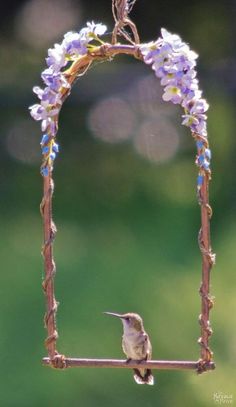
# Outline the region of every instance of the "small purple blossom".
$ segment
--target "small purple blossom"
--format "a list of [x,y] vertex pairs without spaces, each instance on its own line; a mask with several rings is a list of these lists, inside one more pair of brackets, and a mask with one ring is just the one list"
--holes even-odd
[[48,67],[52,67],[54,71],[58,71],[67,64],[66,58],[65,53],[66,55],[66,51],[62,45],[63,44],[55,44],[53,48],[48,49],[48,57],[46,58],[46,62]]
[[73,55],[77,57],[80,55],[83,55],[87,53],[87,49],[86,45],[88,44],[88,39],[87,41],[86,37],[82,38],[80,33],[74,32],[69,32],[64,35],[64,39],[62,43],[62,45],[65,50],[65,52],[71,56]]
[[44,146],[42,149],[42,154],[47,154],[49,151],[49,147],[48,146]]
[[[106,25],[99,23],[94,23],[93,21],[90,23],[91,22],[87,22],[87,34],[89,34],[93,33],[97,36],[105,35],[104,34],[107,29]],[[81,30],[83,33],[83,30],[86,30],[86,28]]]
[[38,121],[40,120],[44,120],[48,115],[44,107],[39,104],[35,104],[29,107],[31,116],[32,116],[34,120]]
[[42,167],[41,168],[41,174],[45,177],[49,175],[49,170],[48,166],[44,166]]
[[197,185],[199,189],[203,184],[204,178],[204,176],[202,175],[198,175],[197,180]]
[[51,108],[53,109],[48,108],[48,105],[40,104],[36,104],[31,106],[30,107],[30,113],[33,118],[37,121],[42,120],[42,121],[45,120],[50,117],[57,115],[59,110],[58,108]]
[[60,89],[63,88],[70,88],[70,86],[65,77],[62,73],[57,71],[55,72],[52,66],[43,71],[41,75],[42,79],[46,85],[51,89],[49,90],[56,92],[60,92]]
[[58,153],[59,151],[59,145],[58,144],[54,142],[52,149],[55,153]]
[[49,141],[49,137],[48,134],[44,134],[42,137],[40,144],[42,146],[43,146]]
[[205,151],[205,156],[210,162],[211,158],[211,150],[208,148],[206,148]]
[[50,158],[51,160],[55,160],[56,156],[56,153],[55,152],[51,152],[50,154]]
[[62,102],[60,93],[58,93],[50,88],[51,87],[47,87],[43,89],[37,86],[35,86],[34,88],[33,86],[33,91],[38,97],[41,101],[48,104],[49,105],[54,105],[61,104]]
[[177,86],[171,86],[169,85],[164,88],[163,100],[166,101],[172,101],[172,103],[176,104],[180,104],[183,98],[183,95],[181,91],[181,88]]
[[55,137],[58,129],[58,125],[57,120],[54,119],[56,118],[48,117],[46,119],[42,120],[41,125],[41,130],[44,131],[42,132],[47,131],[50,135]]
[[64,39],[62,43],[62,47],[66,53],[73,57],[78,57],[79,55],[83,55],[87,53],[87,47],[89,43],[100,35],[103,35],[107,29],[106,25],[100,24],[96,24],[93,22],[90,23],[88,22],[86,27],[85,27],[78,32],[69,32],[64,35]]

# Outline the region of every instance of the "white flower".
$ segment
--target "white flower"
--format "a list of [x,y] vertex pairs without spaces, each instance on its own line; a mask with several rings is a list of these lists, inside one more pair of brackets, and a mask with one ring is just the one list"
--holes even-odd
[[101,35],[102,35],[106,32],[107,28],[106,25],[100,24],[102,23],[97,23],[97,24],[92,21],[91,23],[89,22],[87,22],[87,24],[88,32],[93,33],[98,36]]
[[48,51],[48,56],[46,59],[47,65],[53,67],[54,71],[58,71],[63,67],[65,66],[67,62],[65,56],[65,50],[62,44],[56,44],[55,43],[54,48],[49,48]]

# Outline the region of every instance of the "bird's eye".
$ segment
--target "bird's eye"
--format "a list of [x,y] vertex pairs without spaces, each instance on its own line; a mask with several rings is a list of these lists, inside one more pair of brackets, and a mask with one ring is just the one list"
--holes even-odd
[[130,322],[130,318],[128,316],[126,319],[127,322]]

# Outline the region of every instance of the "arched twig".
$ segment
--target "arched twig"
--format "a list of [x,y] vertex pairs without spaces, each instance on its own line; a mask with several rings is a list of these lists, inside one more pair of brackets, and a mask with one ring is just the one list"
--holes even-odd
[[[119,0],[113,0],[113,13],[116,25],[113,32],[112,44],[88,47],[65,71],[63,63],[60,67],[61,71],[53,70],[53,65],[57,64],[53,50],[50,50],[49,61],[50,68],[44,71],[44,81],[47,86],[43,91],[37,86],[35,90],[43,104],[31,106],[32,116],[37,120],[42,120],[42,128],[46,131],[41,142],[43,157],[43,164],[41,170],[44,181],[44,192],[41,206],[44,228],[44,240],[43,249],[45,276],[43,284],[47,305],[44,319],[48,334],[45,343],[48,350],[48,358],[43,358],[43,363],[58,368],[63,368],[71,366],[89,367],[122,367],[137,368],[141,366],[134,361],[128,365],[123,361],[90,359],[79,359],[67,358],[56,351],[56,343],[58,335],[56,325],[57,304],[54,293],[54,280],[56,268],[53,256],[53,244],[56,228],[52,218],[52,199],[54,187],[52,176],[53,162],[58,151],[58,146],[55,141],[58,124],[58,117],[62,104],[70,93],[71,87],[78,77],[84,74],[94,61],[110,59],[119,54],[127,54],[151,64],[158,77],[164,75],[164,83],[168,84],[165,89],[164,100],[169,100],[181,104],[185,111],[183,123],[190,128],[197,145],[197,157],[196,162],[199,168],[198,185],[198,198],[201,209],[201,227],[198,240],[202,256],[202,280],[200,289],[201,301],[201,313],[199,317],[201,328],[201,336],[199,340],[201,347],[201,356],[199,361],[155,361],[143,362],[143,366],[161,369],[194,369],[200,373],[214,368],[213,354],[209,346],[209,338],[212,333],[209,320],[209,314],[213,304],[213,300],[210,294],[210,272],[215,260],[215,256],[212,252],[210,238],[210,220],[212,213],[208,196],[209,182],[211,178],[210,163],[210,152],[205,128],[207,104],[205,100],[200,98],[190,100],[186,97],[186,89],[181,89],[181,84],[167,82],[174,79],[160,64],[159,57],[160,47],[164,44],[161,64],[169,63],[168,58],[165,54],[167,46],[173,37],[175,42],[180,40],[163,29],[162,32],[163,38],[155,43],[140,45],[136,27],[127,16],[134,2]],[[82,34],[78,34],[79,38],[86,32],[88,44],[91,39],[98,39],[96,31],[103,30],[104,26],[87,23],[88,26]],[[117,35],[121,34],[132,43],[124,30],[125,25],[130,27],[136,43],[131,45],[125,45],[117,44]],[[184,76],[188,71],[191,64],[195,66],[196,53],[189,52],[189,64],[178,73]],[[187,44],[182,44],[186,53],[188,52]],[[191,71],[187,80],[191,82]],[[47,99],[48,107],[45,101],[43,97]],[[175,58],[180,54],[176,53]]]

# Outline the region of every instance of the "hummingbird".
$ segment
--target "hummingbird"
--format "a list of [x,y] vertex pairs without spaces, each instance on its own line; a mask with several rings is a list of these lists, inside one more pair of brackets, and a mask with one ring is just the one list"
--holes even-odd
[[[127,357],[127,362],[132,361],[130,360],[139,361],[150,360],[152,355],[152,348],[150,340],[148,335],[144,329],[143,322],[142,318],[138,314],[134,313],[129,313],[121,314],[110,312],[103,312],[106,314],[117,317],[121,319],[123,325],[122,348]],[[143,384],[154,385],[154,378],[150,369],[139,368],[141,369],[134,369],[134,380],[139,384]]]

